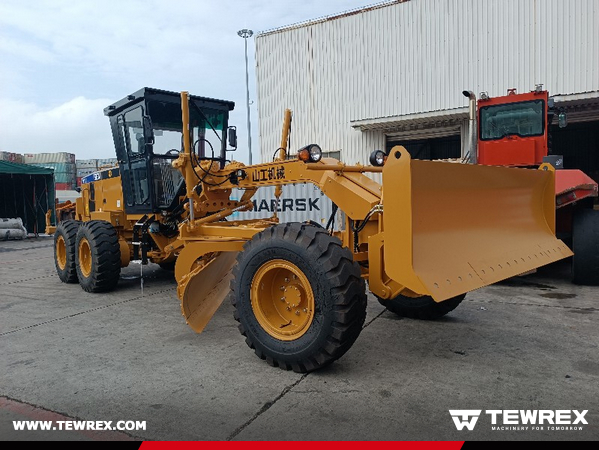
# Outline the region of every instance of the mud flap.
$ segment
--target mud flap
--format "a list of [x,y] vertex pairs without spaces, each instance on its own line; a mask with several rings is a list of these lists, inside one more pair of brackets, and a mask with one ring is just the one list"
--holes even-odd
[[438,302],[529,271],[572,255],[570,249],[555,237],[555,192],[553,171],[470,165],[457,163],[412,160],[404,147],[393,147],[383,170],[383,187],[384,261],[386,275],[417,294],[432,296]]
[[238,252],[223,252],[205,264],[196,268],[182,279],[179,284],[181,303],[182,312],[188,325],[195,331],[201,333],[223,301],[230,289],[230,282],[232,278],[231,270],[235,263]]

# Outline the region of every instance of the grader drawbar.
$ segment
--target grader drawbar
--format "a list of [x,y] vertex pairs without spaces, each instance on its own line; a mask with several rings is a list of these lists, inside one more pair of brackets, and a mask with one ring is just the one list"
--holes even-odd
[[[296,159],[287,159],[291,112],[285,112],[281,144],[272,162],[249,166],[227,159],[227,152],[236,147],[235,128],[228,125],[228,114],[234,105],[230,102],[145,88],[104,109],[111,123],[120,168],[100,172],[83,181],[81,198],[77,200],[76,219],[59,222],[55,235],[55,263],[61,281],[78,282],[87,292],[102,292],[116,287],[121,268],[136,260],[173,267],[182,312],[191,329],[201,333],[227,295],[234,306],[234,315],[250,349],[273,366],[305,373],[326,366],[346,353],[360,333],[366,316],[366,286],[389,310],[406,317],[433,319],[449,313],[461,302],[466,293],[573,255],[555,236],[554,173],[548,165],[539,170],[490,167],[412,160],[404,147],[394,147],[388,156],[373,152],[370,165],[346,165],[334,159],[322,158],[322,150],[315,143],[298,149]],[[281,185],[311,182],[333,201],[334,212],[325,228],[315,223],[281,223],[276,215],[268,219],[234,220],[234,213],[252,208],[252,197],[260,187],[276,186],[275,196],[281,194]],[[382,185],[369,178],[366,173],[382,173]]]

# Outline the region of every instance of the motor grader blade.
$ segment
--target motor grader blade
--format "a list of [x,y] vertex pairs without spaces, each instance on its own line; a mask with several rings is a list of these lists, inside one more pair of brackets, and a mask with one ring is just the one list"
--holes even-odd
[[383,171],[383,188],[384,260],[386,273],[392,279],[416,293],[431,296],[438,302],[529,271],[572,255],[570,249],[555,237],[555,200],[554,173],[550,171],[411,160],[407,151],[402,147],[394,147],[390,153]]
[[223,252],[205,264],[199,266],[183,278],[178,286],[182,312],[189,326],[198,333],[202,332],[205,327],[221,304],[229,291],[232,276],[231,269],[235,263],[238,252]]

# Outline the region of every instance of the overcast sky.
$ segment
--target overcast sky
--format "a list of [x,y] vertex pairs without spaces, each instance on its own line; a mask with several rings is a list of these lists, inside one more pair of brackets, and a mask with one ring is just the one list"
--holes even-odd
[[[375,0],[144,0],[0,0],[0,151],[21,153],[66,152],[75,153],[78,159],[115,157],[108,120],[103,114],[103,108],[143,87],[151,87],[234,101],[236,105],[229,122],[238,127],[239,149],[234,158],[247,163],[247,127],[244,41],[236,33],[245,27],[259,32],[379,3]],[[248,40],[252,127],[253,163],[259,162],[255,92],[254,37]]]

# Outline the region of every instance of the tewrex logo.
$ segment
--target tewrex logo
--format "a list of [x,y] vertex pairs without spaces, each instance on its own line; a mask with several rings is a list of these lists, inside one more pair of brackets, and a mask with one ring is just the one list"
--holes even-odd
[[[492,430],[538,430],[573,431],[581,430],[583,426],[574,426],[579,425],[588,424],[584,417],[589,411],[584,409],[581,413],[577,410],[486,410],[485,414],[491,416]],[[470,431],[474,429],[482,410],[449,410],[451,416],[458,431],[462,431],[465,428]]]
[[457,429],[461,431],[465,426],[468,430],[472,431],[476,423],[481,412],[481,410],[449,410]]

